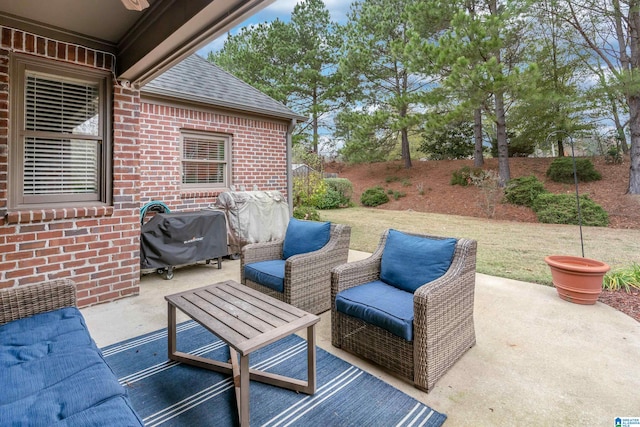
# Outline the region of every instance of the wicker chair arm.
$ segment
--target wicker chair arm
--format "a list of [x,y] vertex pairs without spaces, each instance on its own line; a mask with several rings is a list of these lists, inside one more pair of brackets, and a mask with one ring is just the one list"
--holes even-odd
[[477,243],[473,240],[461,239],[457,243],[452,264],[447,272],[439,278],[418,288],[414,293],[414,382],[416,386],[428,391],[442,374],[470,347],[475,344],[475,335],[473,321],[475,286],[476,254]]
[[74,282],[68,279],[59,279],[42,283],[6,289],[0,291],[0,325],[16,320],[34,315],[40,313],[51,311],[66,307],[72,307],[76,306],[76,288]]
[[451,265],[445,274],[437,279],[422,286],[414,292],[414,316],[423,315],[423,307],[431,300],[436,299],[440,299],[443,305],[439,308],[445,309],[459,303],[452,296],[458,293],[458,290],[462,289],[466,292],[475,290],[475,278],[476,252],[477,244],[475,240],[463,239],[459,239],[455,251]]
[[380,279],[380,265],[381,257],[371,256],[365,259],[340,265],[331,270],[331,275],[332,297],[338,293],[349,288]]
[[242,261],[243,265],[258,262],[271,260],[282,259],[283,247],[284,239],[279,239],[268,242],[254,243],[246,245],[242,248]]
[[385,231],[381,237],[377,249],[368,257],[358,261],[351,262],[337,266],[332,271],[332,301],[338,293],[349,288],[373,281],[379,280],[382,255],[386,241],[388,231]]

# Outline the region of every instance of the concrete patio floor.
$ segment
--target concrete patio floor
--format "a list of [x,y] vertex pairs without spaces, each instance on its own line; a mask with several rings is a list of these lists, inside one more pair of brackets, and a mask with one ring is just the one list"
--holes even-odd
[[[430,393],[421,392],[408,383],[387,374],[383,370],[331,345],[330,312],[322,314],[317,333],[318,346],[371,373],[448,416],[445,426],[614,426],[615,417],[640,417],[640,322],[601,303],[591,306],[582,306],[560,300],[554,288],[479,274],[476,281],[475,322],[477,342],[439,381]],[[239,280],[239,260],[224,260],[220,271],[216,266],[203,264],[177,269],[173,280],[164,280],[154,273],[141,277],[140,295],[110,303],[82,309],[92,335],[100,347],[165,327],[167,312],[165,295],[229,279]],[[367,253],[351,251],[349,261],[367,257]]]

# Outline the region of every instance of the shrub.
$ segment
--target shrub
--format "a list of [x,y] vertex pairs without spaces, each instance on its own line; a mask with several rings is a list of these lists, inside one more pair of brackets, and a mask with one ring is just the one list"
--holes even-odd
[[482,179],[486,174],[486,172],[480,168],[465,166],[454,172],[452,174],[451,182],[450,180],[451,185],[456,185],[467,186],[472,184],[472,178],[476,178]]
[[478,200],[478,204],[484,211],[488,218],[493,218],[497,204],[501,200],[503,192],[502,188],[499,185],[499,174],[493,170],[485,171],[476,167],[475,170],[470,174],[470,182],[480,190],[480,196]]
[[397,191],[391,190],[391,194],[390,192],[389,194],[393,195],[395,201],[402,197],[406,197],[406,193],[404,192]]
[[313,172],[303,176],[293,176],[293,206],[317,206],[324,197],[327,191],[327,187],[325,181],[320,173]]
[[538,195],[547,192],[542,182],[535,176],[531,175],[531,176],[520,177],[509,180],[505,189],[505,199],[508,203],[530,207],[532,206],[534,201]]
[[619,148],[615,146],[610,146],[607,151],[605,155],[605,162],[608,164],[618,164],[622,163],[622,156]]
[[378,206],[385,203],[389,202],[389,197],[385,194],[385,190],[381,186],[377,186],[372,188],[366,189],[361,196],[360,200],[362,205],[372,207]]
[[310,206],[296,206],[293,211],[293,218],[300,219],[316,221],[320,221],[320,215],[314,207]]
[[325,182],[328,188],[331,188],[341,193],[344,198],[350,201],[353,194],[353,185],[348,179],[344,178],[325,178]]
[[317,202],[316,207],[320,209],[333,209],[343,207],[347,207],[351,205],[351,198],[353,191],[352,183],[348,179],[342,178],[325,178],[326,192]]
[[[538,220],[543,223],[560,224],[579,224],[577,212],[576,200],[575,195],[569,194],[560,194],[544,193],[537,196],[532,206],[533,209],[536,213]],[[607,212],[599,205],[590,199],[587,195],[582,195],[580,199],[581,216],[583,225],[592,226],[608,226],[609,220]]]
[[640,264],[634,262],[631,267],[620,269],[615,271],[611,271],[605,274],[603,282],[603,289],[607,289],[613,291],[624,289],[626,293],[630,293],[632,287],[640,291]]
[[316,207],[319,209],[336,209],[345,206],[348,202],[344,203],[342,196],[339,192],[332,188],[327,188],[325,194],[318,201]]
[[[571,157],[562,157],[560,158],[556,158],[550,165],[546,173],[547,177],[556,182],[567,183],[574,183],[573,160]],[[579,181],[587,182],[599,180],[602,178],[600,173],[594,169],[593,163],[588,159],[580,158],[582,159],[575,159],[576,165],[576,174]]]

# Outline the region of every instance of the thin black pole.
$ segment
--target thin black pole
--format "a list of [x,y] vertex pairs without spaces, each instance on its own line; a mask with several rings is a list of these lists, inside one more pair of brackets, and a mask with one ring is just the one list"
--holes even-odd
[[580,202],[579,195],[578,183],[576,161],[575,162],[574,142],[572,137],[567,131],[561,130],[557,130],[548,134],[546,138],[546,142],[548,143],[550,137],[557,134],[561,133],[565,134],[568,138],[571,146],[571,151],[573,166],[574,179],[576,196],[577,210],[579,224],[580,238],[582,256],[584,259],[584,249],[582,227],[582,222]]
[[577,207],[578,220],[579,222],[580,237],[582,256],[584,259],[584,250],[582,228],[582,223],[580,203],[578,185],[578,180],[577,176],[576,163],[574,149],[574,144],[573,140],[569,135],[569,141],[570,141],[572,157],[575,188]]

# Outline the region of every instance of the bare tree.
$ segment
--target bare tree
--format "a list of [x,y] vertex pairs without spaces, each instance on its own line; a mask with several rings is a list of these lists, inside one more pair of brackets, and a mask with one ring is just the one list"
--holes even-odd
[[559,16],[579,32],[588,48],[592,50],[606,66],[625,99],[629,113],[630,147],[630,165],[628,194],[640,194],[640,82],[639,78],[640,68],[640,0],[566,0],[558,3],[565,7],[560,9]]

